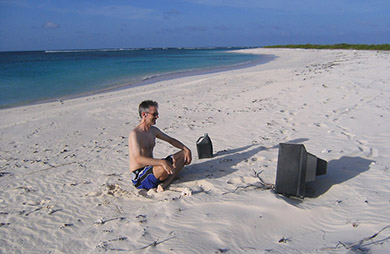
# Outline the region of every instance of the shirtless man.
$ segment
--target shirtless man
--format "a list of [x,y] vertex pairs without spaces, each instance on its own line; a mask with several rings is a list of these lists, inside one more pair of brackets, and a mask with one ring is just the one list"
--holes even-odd
[[[139,105],[139,114],[141,118],[139,125],[130,132],[129,139],[130,170],[132,173],[132,181],[136,188],[145,189],[157,188],[158,193],[164,190],[174,179],[179,173],[184,166],[191,163],[192,157],[190,149],[179,141],[165,134],[161,130],[154,126],[159,115],[157,102],[148,100],[143,102]],[[163,159],[157,159],[153,158],[153,152],[156,137],[182,150]]]

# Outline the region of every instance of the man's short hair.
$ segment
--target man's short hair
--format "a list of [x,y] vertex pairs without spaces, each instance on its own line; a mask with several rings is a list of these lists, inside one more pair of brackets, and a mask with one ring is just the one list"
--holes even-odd
[[158,103],[155,101],[150,100],[146,100],[142,102],[141,102],[139,106],[139,115],[142,119],[142,113],[144,112],[148,112],[149,108],[149,107],[153,106],[157,108],[158,108]]

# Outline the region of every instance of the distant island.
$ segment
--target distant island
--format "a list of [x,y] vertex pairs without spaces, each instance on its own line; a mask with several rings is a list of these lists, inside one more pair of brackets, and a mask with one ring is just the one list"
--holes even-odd
[[364,44],[352,44],[340,43],[342,44],[326,45],[309,44],[295,45],[292,44],[288,45],[280,45],[268,46],[264,46],[264,48],[293,48],[314,49],[344,49],[365,50],[390,50],[390,44],[378,44],[374,45]]

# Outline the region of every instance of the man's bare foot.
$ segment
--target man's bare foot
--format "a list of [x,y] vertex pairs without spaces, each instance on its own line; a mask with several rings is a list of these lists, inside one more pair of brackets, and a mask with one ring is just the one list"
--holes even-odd
[[161,184],[160,183],[157,187],[157,192],[159,193],[164,191],[163,185]]

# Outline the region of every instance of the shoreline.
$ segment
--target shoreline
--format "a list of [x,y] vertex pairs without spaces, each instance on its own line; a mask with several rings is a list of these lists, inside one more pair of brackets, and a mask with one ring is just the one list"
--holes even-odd
[[[201,75],[204,74],[208,74],[226,71],[245,68],[265,63],[272,60],[272,56],[266,56],[258,55],[258,59],[255,59],[251,61],[231,65],[227,65],[219,66],[208,68],[191,69],[182,71],[178,71],[170,73],[155,74],[155,75],[138,79],[132,80],[134,81],[121,82],[117,84],[113,83],[109,84],[104,88],[98,89],[93,91],[85,92],[79,94],[69,95],[35,101],[30,102],[26,102],[4,106],[0,106],[0,110],[19,107],[49,103],[59,101],[69,100],[77,98],[81,98],[96,95],[117,91],[133,87],[148,85],[158,82],[173,79],[184,77]],[[229,51],[233,54],[240,51],[246,49],[236,49],[238,50]]]
[[[39,252],[92,253],[125,251],[139,253],[215,253],[219,252],[278,253],[345,252],[362,249],[367,252],[386,254],[390,248],[390,231],[388,211],[390,207],[389,178],[390,152],[389,139],[390,99],[388,95],[390,79],[390,54],[381,52],[338,50],[248,49],[248,53],[275,55],[274,61],[241,69],[165,80],[142,86],[64,101],[0,110],[0,236],[0,252],[35,253]],[[184,168],[179,177],[165,192],[158,193],[154,190],[141,191],[134,188],[128,166],[128,133],[139,123],[138,104],[147,98],[159,102],[158,128],[181,141],[193,151],[193,163]],[[288,198],[263,188],[259,176],[266,183],[275,183],[279,143],[304,144],[308,152],[328,162],[327,173],[309,184],[311,196],[303,199]],[[197,159],[196,139],[207,132],[213,142],[214,158]],[[157,140],[154,157],[163,158],[177,150]]]

